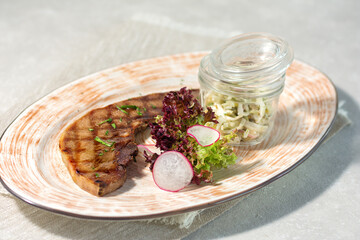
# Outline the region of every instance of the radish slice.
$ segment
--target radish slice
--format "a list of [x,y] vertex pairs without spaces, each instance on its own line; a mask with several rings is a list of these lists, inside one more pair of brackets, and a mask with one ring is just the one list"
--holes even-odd
[[143,154],[144,152],[145,151],[146,151],[148,155],[155,153],[160,154],[161,152],[159,148],[155,147],[155,145],[137,145],[139,153],[139,154]]
[[160,152],[161,152],[159,148],[155,147],[155,145],[137,145],[138,149],[138,155],[136,156],[136,160],[141,161],[146,160],[145,156],[144,155],[144,151],[150,156],[154,154],[155,153],[160,154]]
[[195,125],[187,129],[187,134],[195,138],[195,139],[198,143],[199,144],[204,147],[210,146],[219,140],[220,136],[220,132],[212,128],[206,126],[200,125]]
[[175,192],[179,191],[187,186],[191,181],[193,177],[193,169],[191,164],[187,158],[181,153],[176,151],[167,151],[159,156],[155,161],[152,173],[153,173],[153,178],[155,183],[160,189],[168,191]]
[[143,145],[137,145],[139,154],[143,154],[145,150],[145,152],[149,155],[154,153],[148,148],[151,146]]

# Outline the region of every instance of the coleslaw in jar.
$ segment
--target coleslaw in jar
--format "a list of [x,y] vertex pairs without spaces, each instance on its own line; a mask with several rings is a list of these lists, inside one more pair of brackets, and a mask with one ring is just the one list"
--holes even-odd
[[248,34],[243,34],[230,39],[202,59],[199,70],[199,77],[201,100],[203,107],[211,107],[215,113],[218,121],[217,125],[211,122],[211,126],[219,131],[224,135],[232,133],[236,135],[232,142],[233,145],[254,145],[263,141],[269,134],[273,126],[278,104],[279,97],[283,90],[285,83],[285,74],[294,57],[292,49],[287,42],[280,38],[266,33],[252,33]]

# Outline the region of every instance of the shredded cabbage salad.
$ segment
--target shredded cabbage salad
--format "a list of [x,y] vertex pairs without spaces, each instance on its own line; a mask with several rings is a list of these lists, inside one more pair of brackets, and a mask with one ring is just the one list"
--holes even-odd
[[253,100],[236,98],[218,93],[214,91],[206,91],[203,97],[204,97],[205,105],[210,107],[215,113],[218,123],[209,122],[205,125],[214,128],[221,132],[221,134],[227,134],[234,133],[238,136],[232,141],[235,143],[257,140],[264,136],[269,128],[270,120],[273,114],[273,108],[270,101],[267,101],[263,98],[257,98]]

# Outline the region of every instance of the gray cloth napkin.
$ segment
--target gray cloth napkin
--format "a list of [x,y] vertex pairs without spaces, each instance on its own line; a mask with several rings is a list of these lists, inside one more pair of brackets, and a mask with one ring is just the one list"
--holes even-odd
[[[73,51],[70,58],[60,64],[50,72],[46,73],[40,78],[33,79],[34,83],[39,85],[31,87],[32,91],[20,93],[18,98],[11,97],[14,101],[14,105],[2,111],[0,121],[0,131],[2,132],[21,110],[37,99],[54,89],[81,77],[105,68],[136,60],[184,52],[199,51],[211,49],[219,43],[222,39],[231,35],[220,31],[213,30],[185,28],[162,19],[148,21],[142,17],[135,17],[133,21],[121,23],[109,32],[103,34],[100,41],[90,40],[84,40],[84,47]],[[0,185],[0,200],[2,219],[0,226],[0,239],[177,239],[185,237],[219,216],[236,205],[246,197],[239,198],[208,209],[149,221],[98,221],[69,218],[51,213],[29,205],[14,197]],[[339,113],[331,130],[326,140],[333,136],[350,122],[344,111],[340,109]],[[1,94],[6,98],[6,94],[11,94],[1,89]]]

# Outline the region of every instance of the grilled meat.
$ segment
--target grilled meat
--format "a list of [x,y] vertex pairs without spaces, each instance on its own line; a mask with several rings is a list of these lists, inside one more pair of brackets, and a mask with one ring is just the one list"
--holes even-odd
[[62,134],[59,145],[62,154],[62,158],[74,181],[77,184],[86,191],[97,196],[102,196],[115,190],[122,186],[126,179],[126,167],[133,158],[137,155],[138,151],[135,141],[135,137],[136,133],[143,130],[147,127],[149,122],[153,121],[154,117],[161,114],[162,105],[162,101],[166,93],[156,93],[119,102],[97,109],[91,111],[70,125]]

